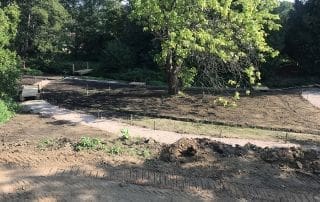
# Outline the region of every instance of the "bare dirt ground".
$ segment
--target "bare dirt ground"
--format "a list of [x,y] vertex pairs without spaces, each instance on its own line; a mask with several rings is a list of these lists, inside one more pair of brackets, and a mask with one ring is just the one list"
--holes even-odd
[[197,94],[192,93],[184,96],[180,96],[168,97],[164,90],[131,88],[117,85],[78,81],[69,81],[57,81],[53,82],[46,87],[43,97],[50,102],[69,109],[80,109],[96,115],[99,112],[105,116],[110,117],[123,117],[127,118],[132,114],[152,117],[169,118],[183,120],[204,121],[229,125],[235,125],[286,131],[320,134],[320,110],[301,97],[301,90],[291,90],[271,92],[257,92],[248,97],[242,97],[236,108],[226,108],[221,106],[217,106],[214,102],[218,96]]
[[[320,169],[319,154],[315,151],[304,151],[297,149],[282,149],[272,150],[259,148],[252,145],[234,147],[204,139],[193,140],[183,139],[172,145],[159,144],[150,139],[136,140],[130,143],[120,141],[118,136],[88,127],[28,114],[20,114],[5,125],[0,125],[0,201],[24,200],[29,201],[191,201],[237,201],[245,199],[251,201],[320,201]],[[82,151],[75,150],[74,146],[82,136],[99,137],[108,148],[118,143],[124,152],[112,155],[105,151],[86,150]],[[134,154],[127,151],[140,148],[148,149],[151,155],[145,156]],[[54,139],[56,143],[52,146],[43,143],[48,139]]]

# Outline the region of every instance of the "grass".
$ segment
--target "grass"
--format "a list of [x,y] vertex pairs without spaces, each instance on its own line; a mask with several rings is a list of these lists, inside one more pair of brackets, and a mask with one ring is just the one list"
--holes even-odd
[[[234,127],[224,126],[209,124],[197,123],[178,121],[168,119],[150,118],[140,118],[132,121],[132,124],[152,129],[154,128],[154,121],[156,124],[156,129],[160,129],[166,131],[170,131],[179,133],[183,133],[199,135],[203,135],[215,137],[220,138],[231,138],[248,139],[268,141],[285,141],[286,137],[286,134],[288,134],[288,141],[295,142],[312,142],[320,145],[320,137],[319,135],[292,133],[277,131],[249,128]],[[126,121],[125,122],[130,123]]]

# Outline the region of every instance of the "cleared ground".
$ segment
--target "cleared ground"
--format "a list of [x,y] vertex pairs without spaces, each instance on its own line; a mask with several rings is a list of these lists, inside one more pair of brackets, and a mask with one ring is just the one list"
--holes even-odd
[[241,98],[238,103],[238,107],[232,107],[226,108],[222,106],[217,106],[214,102],[218,96],[197,94],[192,93],[181,96],[168,97],[164,90],[158,89],[131,88],[121,85],[96,83],[94,82],[72,81],[57,81],[53,82],[46,87],[43,97],[54,104],[58,104],[63,107],[71,109],[80,109],[98,115],[119,118],[129,119],[131,115],[160,118],[177,119],[181,121],[204,122],[211,122],[217,124],[277,130],[289,132],[320,134],[320,110],[301,97],[301,90],[293,90],[259,93],[255,93],[251,96]]
[[[197,155],[192,155],[193,151],[188,149],[186,153],[180,153],[179,149],[184,143],[174,145],[171,150],[167,150],[168,146],[157,143],[151,140],[133,140],[134,143],[129,143],[119,140],[119,135],[114,135],[79,125],[75,125],[47,118],[40,118],[36,115],[23,114],[17,116],[8,123],[0,126],[1,149],[0,162],[0,200],[38,200],[49,201],[62,200],[125,201],[129,199],[136,201],[204,201],[221,200],[234,201],[244,199],[258,201],[305,201],[303,200],[314,201],[320,200],[320,177],[306,169],[300,169],[293,163],[276,161],[269,164],[259,156],[255,147],[241,148],[233,148],[225,145],[209,146],[217,144],[206,140],[200,140],[202,147],[192,146],[195,142],[191,140],[190,145],[197,150]],[[82,136],[99,137],[106,146],[119,145],[123,152],[113,155],[109,152],[88,150],[76,151],[73,146]],[[139,148],[144,148],[149,151],[149,155],[141,155],[133,151]],[[46,143],[48,139],[53,140],[56,144],[51,145]],[[173,154],[165,158],[163,154]],[[177,155],[171,151],[179,151]]]

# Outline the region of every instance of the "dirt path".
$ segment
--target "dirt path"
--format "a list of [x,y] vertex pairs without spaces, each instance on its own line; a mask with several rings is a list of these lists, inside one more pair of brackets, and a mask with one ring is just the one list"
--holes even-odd
[[311,89],[307,91],[303,91],[302,93],[302,97],[307,100],[313,105],[319,108],[320,108],[320,91],[317,87],[317,89]]
[[228,144],[235,145],[237,144],[243,146],[249,142],[256,145],[260,147],[299,147],[299,145],[290,143],[271,142],[255,140],[243,139],[216,138],[208,136],[203,136],[188,134],[181,134],[173,132],[164,131],[158,130],[154,130],[126,124],[110,119],[99,119],[91,115],[80,113],[66,109],[57,107],[52,105],[45,101],[41,100],[36,100],[34,101],[29,101],[22,103],[22,106],[28,111],[39,114],[44,117],[52,117],[57,120],[68,121],[72,123],[77,123],[92,127],[115,134],[120,134],[121,129],[127,128],[132,136],[139,137],[151,138],[159,142],[169,144],[173,143],[180,139],[184,137],[191,138],[207,138],[213,140],[219,141]]

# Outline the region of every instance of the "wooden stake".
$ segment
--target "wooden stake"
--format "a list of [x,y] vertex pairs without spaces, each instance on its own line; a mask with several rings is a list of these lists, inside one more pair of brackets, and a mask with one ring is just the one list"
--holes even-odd
[[88,97],[89,93],[88,88],[88,83],[86,86],[86,94]]
[[133,115],[131,113],[130,118],[130,124],[132,127],[133,123]]
[[156,130],[156,121],[154,119],[154,130]]
[[75,65],[73,63],[72,68],[72,74],[74,77],[75,69]]

